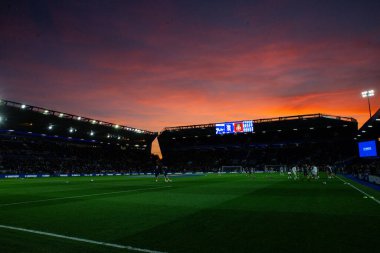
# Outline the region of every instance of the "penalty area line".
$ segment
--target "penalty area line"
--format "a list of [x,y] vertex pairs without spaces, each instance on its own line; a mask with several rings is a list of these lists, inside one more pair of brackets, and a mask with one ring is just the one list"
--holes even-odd
[[0,228],[11,230],[18,231],[35,234],[52,237],[69,240],[74,241],[82,242],[92,244],[105,246],[122,249],[127,249],[132,251],[148,253],[164,253],[166,252],[159,251],[140,248],[135,247],[126,245],[122,245],[104,242],[87,239],[69,236],[46,232],[28,229],[10,226],[2,225],[0,225]]
[[374,201],[378,204],[380,204],[380,201],[374,197],[368,194],[362,190],[358,188],[352,184],[344,180],[338,176],[335,176],[340,180],[354,189],[365,195]]
[[135,192],[147,190],[151,190],[158,189],[169,188],[173,186],[161,186],[163,187],[158,187],[142,188],[129,190],[110,192],[93,194],[81,195],[65,197],[54,198],[38,200],[27,201],[10,203],[0,204],[0,207],[18,205],[24,204],[37,203],[46,202],[59,200],[72,199],[89,197],[96,196],[100,196],[116,194],[122,193]]

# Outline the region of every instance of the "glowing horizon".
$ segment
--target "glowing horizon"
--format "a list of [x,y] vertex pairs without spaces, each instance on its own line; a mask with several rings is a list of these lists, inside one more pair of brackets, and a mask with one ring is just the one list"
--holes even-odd
[[[125,1],[108,3],[100,1],[70,1],[58,2],[41,0],[1,3],[0,14],[0,54],[0,97],[11,100],[53,109],[141,129],[159,132],[165,127],[319,113],[357,118],[360,127],[369,117],[367,101],[361,97],[361,91],[368,90],[379,91],[380,77],[378,67],[380,63],[380,3],[347,1],[343,4],[332,1],[328,3],[296,1]],[[380,100],[377,94],[371,100],[372,113],[380,107]]]

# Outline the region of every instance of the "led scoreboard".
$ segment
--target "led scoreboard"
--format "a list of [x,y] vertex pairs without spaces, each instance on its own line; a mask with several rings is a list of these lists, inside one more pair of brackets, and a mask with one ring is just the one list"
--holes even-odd
[[223,123],[217,123],[215,126],[216,130],[216,134],[231,134],[236,133],[253,132],[254,130],[253,121],[251,120],[249,121],[227,122]]

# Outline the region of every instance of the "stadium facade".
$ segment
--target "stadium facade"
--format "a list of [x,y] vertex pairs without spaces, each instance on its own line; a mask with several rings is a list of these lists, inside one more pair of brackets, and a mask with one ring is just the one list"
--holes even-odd
[[[356,144],[354,139],[357,133],[358,127],[357,121],[352,118],[319,114],[307,114],[294,116],[223,123],[173,127],[165,128],[158,137],[161,150],[165,163],[173,167],[187,169],[199,169],[214,170],[222,166],[235,166],[262,167],[269,164],[274,165],[304,163],[313,164],[343,162],[356,155]],[[246,122],[252,122],[253,127],[247,131],[242,130],[229,132],[223,132],[223,126],[239,126],[240,122],[243,129]]]
[[[184,171],[216,171],[222,166],[240,166],[260,169],[268,165],[319,164],[347,164],[357,162],[358,156],[358,143],[372,141],[379,147],[380,109],[358,130],[358,122],[353,118],[320,114],[312,114],[273,118],[172,127],[168,127],[159,133],[111,123],[95,119],[49,109],[5,100],[0,100],[0,172],[5,173],[24,173],[37,171],[52,174],[56,173],[101,171],[106,172],[144,172],[151,171],[158,160],[151,155],[152,143],[157,137],[163,158],[163,163],[173,170]],[[371,158],[379,158],[377,154]]]
[[137,172],[149,169],[155,164],[151,154],[151,146],[158,133],[102,121],[81,116],[5,100],[0,100],[0,172],[5,173],[39,173],[56,174],[100,172]]

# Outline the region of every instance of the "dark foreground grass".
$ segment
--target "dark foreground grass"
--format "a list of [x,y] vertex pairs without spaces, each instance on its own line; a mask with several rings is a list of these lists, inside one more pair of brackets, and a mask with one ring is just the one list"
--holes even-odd
[[[11,180],[0,180],[0,225],[5,225],[118,244],[166,252],[369,252],[375,252],[380,238],[380,205],[370,198],[363,198],[363,194],[353,189],[338,179],[313,181],[292,181],[281,175],[272,175],[260,174],[253,177],[242,175],[215,175],[174,178],[173,183],[157,182],[150,178],[114,177],[98,177],[92,183],[90,178],[62,178]],[[0,228],[0,252],[135,252],[128,250],[90,244]],[[349,181],[375,198],[380,199],[380,193]]]

